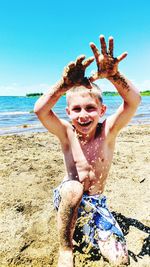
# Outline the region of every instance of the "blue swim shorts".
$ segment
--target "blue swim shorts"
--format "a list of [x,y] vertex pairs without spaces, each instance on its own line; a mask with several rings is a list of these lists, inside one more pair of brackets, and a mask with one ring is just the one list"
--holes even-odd
[[[84,193],[78,209],[78,217],[74,234],[74,239],[79,245],[84,244],[84,246],[89,246],[89,245],[95,248],[98,248],[98,242],[99,240],[103,241],[107,241],[112,234],[118,241],[125,244],[125,239],[121,230],[117,222],[113,216],[110,212],[107,207],[106,201],[106,197],[102,195],[97,195],[89,196],[88,194]],[[60,191],[62,184],[55,189],[54,190],[54,196],[53,201],[55,209],[58,210],[61,199],[60,192]]]

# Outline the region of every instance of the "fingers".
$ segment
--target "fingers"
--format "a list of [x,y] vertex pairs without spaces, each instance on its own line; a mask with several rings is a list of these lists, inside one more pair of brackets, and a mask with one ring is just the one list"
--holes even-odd
[[114,43],[113,37],[109,37],[109,47],[108,51],[109,55],[113,57]]
[[84,62],[83,63],[84,68],[86,68],[93,62],[95,58],[93,57],[91,57]]
[[85,66],[83,65],[87,66],[91,64],[92,61],[93,63],[94,58],[92,57],[87,60],[83,63],[81,62],[85,59],[85,55],[81,55],[78,57],[77,58],[75,62],[71,61],[66,67],[68,69],[72,69],[77,65],[83,64],[81,65]]
[[98,73],[97,72],[95,73],[90,77],[89,76],[89,81],[92,82],[97,81],[95,80],[99,79]]
[[104,36],[102,35],[100,35],[101,51],[103,55],[106,55],[107,53],[107,48]]
[[119,56],[117,58],[118,63],[119,62],[123,60],[128,54],[129,53],[125,52],[123,53]]
[[75,62],[73,62],[73,61],[68,64],[67,67],[69,69],[73,69],[74,67],[78,65],[82,65],[84,68],[85,69],[93,62],[95,58],[93,57],[91,57],[86,60],[84,60],[86,61],[82,63],[82,61],[86,58],[84,57],[86,56],[82,55],[78,57],[77,58]]
[[96,61],[98,65],[100,53],[98,49],[95,45],[94,43],[90,43],[90,46],[92,50],[96,60]]
[[81,56],[77,57],[76,62],[77,65],[81,64],[84,59],[85,59],[85,55],[79,55]]
[[71,62],[66,66],[70,69],[74,68],[75,64],[72,60]]
[[73,61],[71,62],[66,66],[64,67],[63,76],[66,77],[67,76],[69,71],[74,68],[75,64]]

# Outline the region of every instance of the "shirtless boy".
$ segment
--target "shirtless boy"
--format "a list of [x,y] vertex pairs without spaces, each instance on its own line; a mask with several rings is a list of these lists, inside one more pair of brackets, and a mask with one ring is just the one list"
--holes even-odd
[[[111,164],[115,145],[116,137],[118,133],[132,118],[141,100],[139,93],[130,81],[118,71],[118,64],[127,56],[126,52],[115,58],[113,55],[113,50],[114,42],[112,37],[109,38],[108,50],[107,48],[104,36],[100,35],[101,53],[94,43],[90,43],[91,48],[95,57],[85,60],[85,56],[78,57],[76,61],[69,64],[64,70],[61,80],[36,102],[34,110],[40,120],[43,124],[50,132],[58,137],[62,148],[66,170],[66,176],[61,184],[55,191],[54,203],[58,210],[57,214],[58,222],[58,232],[60,244],[59,254],[58,267],[73,267],[73,236],[75,228],[81,218],[85,220],[82,226],[82,230],[85,235],[85,239],[89,238],[89,242],[99,246],[101,253],[108,261],[116,266],[128,263],[128,255],[124,237],[119,226],[105,205],[106,198],[102,195]],[[92,82],[103,78],[108,79],[115,87],[122,98],[123,102],[114,114],[110,116],[101,123],[99,121],[106,111],[106,106],[103,104],[100,89]],[[72,124],[67,121],[60,119],[52,110],[57,101],[66,92],[67,102],[67,106],[66,110]],[[97,70],[94,75],[88,78],[85,77],[85,69],[96,59],[97,66]]]

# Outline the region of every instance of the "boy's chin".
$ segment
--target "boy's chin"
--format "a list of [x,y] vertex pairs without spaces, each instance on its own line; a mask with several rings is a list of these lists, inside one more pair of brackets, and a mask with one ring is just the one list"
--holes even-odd
[[91,135],[93,131],[94,134],[97,127],[97,125],[94,126],[93,122],[91,125],[87,126],[83,126],[83,127],[79,125],[73,125],[76,131],[77,132],[82,135]]
[[84,128],[82,129],[77,129],[76,127],[76,131],[80,134],[83,135],[87,135],[87,136],[92,134],[93,131],[94,133],[94,129],[89,128],[91,129]]

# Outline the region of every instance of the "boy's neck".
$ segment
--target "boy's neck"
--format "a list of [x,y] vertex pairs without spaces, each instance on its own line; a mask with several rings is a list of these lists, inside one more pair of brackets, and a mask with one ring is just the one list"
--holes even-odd
[[98,136],[96,135],[99,135],[102,129],[102,123],[98,123],[97,128],[96,126],[95,131],[90,134],[85,134],[78,132],[74,126],[73,126],[76,133],[77,137],[83,145],[84,145],[93,140]]
[[91,141],[95,139],[96,128],[95,131],[89,134],[84,134],[79,132],[75,129],[76,134],[78,139],[79,139],[82,144],[86,144]]

